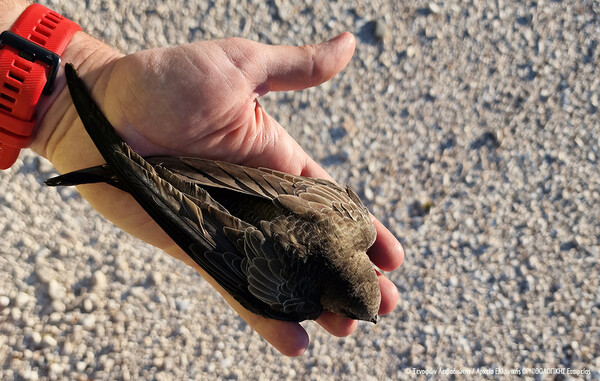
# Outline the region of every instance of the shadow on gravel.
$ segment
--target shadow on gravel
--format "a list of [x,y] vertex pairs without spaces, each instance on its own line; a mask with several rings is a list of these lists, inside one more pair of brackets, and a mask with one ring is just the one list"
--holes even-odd
[[385,33],[385,25],[381,22],[377,20],[372,20],[363,25],[360,29],[356,35],[360,40],[361,42],[366,43],[372,45],[378,45],[382,43],[383,33]]

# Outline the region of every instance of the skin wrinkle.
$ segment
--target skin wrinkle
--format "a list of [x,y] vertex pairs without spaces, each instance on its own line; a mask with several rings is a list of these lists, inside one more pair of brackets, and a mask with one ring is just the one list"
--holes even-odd
[[[144,96],[140,94],[139,89],[147,90],[147,89],[147,88],[131,81],[131,78],[127,77],[126,78],[128,86],[128,91],[136,102],[135,106],[129,107],[121,102],[119,102],[121,109],[125,114],[130,109],[136,110],[136,114],[133,120],[139,119],[144,120],[144,115],[148,111],[143,109],[144,99],[150,97],[148,90]],[[160,69],[162,66],[158,61],[163,60],[160,48],[155,56],[161,57],[157,59],[154,55],[149,55],[149,62],[144,66],[144,78],[158,78],[161,83],[163,76]],[[148,126],[137,126],[129,120],[127,120],[129,126],[134,130],[138,128],[143,129]],[[148,137],[144,136],[144,138],[148,140],[153,144],[160,145],[160,142],[156,142],[149,135]],[[116,83],[115,87],[119,88],[120,84]],[[138,63],[136,59],[132,59],[136,64]]]
[[[171,65],[163,65],[162,62],[165,58],[164,57],[164,53],[167,48],[156,48],[156,54],[145,54],[145,58],[149,61],[144,65],[144,71],[145,77],[150,78],[154,77],[160,79],[162,87],[169,84],[164,81],[166,68]],[[193,60],[187,55],[179,55],[176,59],[186,59],[192,66]],[[172,60],[175,60],[175,57],[166,56]],[[146,51],[141,53],[147,53]]]
[[[143,102],[139,94],[140,86],[136,86],[136,84],[132,82],[132,77],[126,77],[126,87],[128,91],[133,97],[137,103],[137,107],[133,109],[139,110],[143,110]],[[133,128],[133,127],[126,115],[127,111],[125,106],[122,102],[118,102],[120,107],[121,114],[121,118],[124,124]],[[142,87],[141,89],[145,90],[146,88]]]
[[[69,107],[65,112],[60,118],[57,127],[51,132],[42,149],[43,154],[49,161],[54,162],[54,155],[58,146],[64,139],[71,129],[71,127],[74,123],[78,116],[73,107]],[[65,120],[68,116],[70,120]]]
[[[236,132],[237,131],[248,127],[241,122],[246,118],[246,110],[242,109],[237,112],[231,112],[239,108],[238,104],[233,104],[227,109],[220,113],[223,115],[210,115],[209,119],[221,122],[228,116],[235,115],[232,117],[228,117],[229,121],[222,127],[218,129],[202,126],[204,128],[195,128],[190,130],[190,132],[196,132],[195,136],[190,136],[191,142],[196,143],[201,140],[209,139],[210,140],[212,136],[223,135],[222,140],[226,140],[227,135],[235,136]],[[235,87],[228,76],[226,71],[216,64],[213,58],[209,55],[205,56],[213,63],[214,68],[218,70],[227,81],[228,88],[233,91]],[[232,62],[226,51],[221,46],[217,45],[222,53]],[[257,125],[252,125],[248,132],[256,133]],[[236,64],[236,68],[244,75],[246,74]],[[208,134],[203,134],[203,131],[212,131]],[[200,123],[193,122],[192,125],[200,125]],[[206,116],[198,116],[198,118],[204,119]],[[251,103],[245,101],[241,104]],[[250,98],[255,97],[252,94]]]
[[[302,48],[306,49],[311,58],[310,60],[311,66],[309,69],[309,73],[308,77],[311,78],[309,87],[314,87],[322,82],[322,73],[317,68],[316,62],[317,50],[317,46],[313,44],[308,45],[304,45]],[[318,76],[315,76],[315,73],[318,73]]]
[[[277,124],[272,122],[267,118],[262,117],[267,113],[259,105],[259,110],[257,111],[264,120],[264,135],[268,135],[271,137],[265,145],[256,147],[252,150],[256,153],[246,157],[245,163],[252,166],[256,166],[255,161],[262,163],[265,152],[273,152],[275,147],[284,151],[289,150],[293,152],[293,154],[284,156],[288,161],[284,163],[280,162],[271,164],[270,168],[280,170],[287,167],[287,171],[293,174],[300,174],[304,165],[301,163],[295,163],[293,160],[299,156],[296,153],[300,146],[294,146],[287,148],[282,148],[281,145],[290,143],[285,139],[281,137],[288,132]],[[264,164],[259,164],[259,166],[264,166]],[[258,144],[263,142],[254,142]]]
[[[227,74],[223,67],[217,64],[214,57],[210,54],[207,54],[206,57],[212,64],[214,68],[215,68],[217,72],[221,73],[222,77],[225,78],[225,79],[230,90],[235,90],[235,86],[233,85],[232,80]],[[231,63],[231,60],[227,54],[220,45],[216,45],[220,48],[220,52],[226,56],[230,61]]]
[[255,54],[249,55],[246,50],[239,48],[239,44],[236,43],[239,39],[233,38],[234,43],[232,45],[232,50],[233,48],[243,57],[240,59],[236,58],[231,54],[230,54],[222,48],[222,49],[227,56],[230,61],[242,74],[249,84],[255,76],[249,74],[249,70],[245,67],[251,67],[255,71],[259,71],[265,79],[265,81],[268,77],[268,73],[266,69],[258,67],[253,61],[260,61],[254,59]]
[[[134,126],[127,117],[128,110],[134,109],[143,110],[142,106],[144,102],[136,89],[140,89],[140,86],[136,86],[128,76],[126,79],[127,83],[126,84],[127,90],[136,101],[139,106],[129,108],[119,100],[117,106],[120,111],[120,125],[125,126],[129,136],[134,136],[137,138],[132,140],[143,142],[147,140],[153,145],[158,145],[161,143],[155,141],[144,135],[141,131],[134,127]],[[176,152],[175,150],[160,149],[160,152],[152,152],[153,148],[146,147],[149,145],[147,144],[140,144],[133,147],[145,155],[160,154],[172,154]],[[107,94],[108,92],[108,85],[107,87]]]
[[[275,123],[276,134],[274,134],[273,147],[279,147],[279,150],[287,150],[293,153],[286,156],[287,160],[285,166],[281,166],[280,170],[288,167],[295,174],[302,174],[312,159],[311,159],[305,154],[303,150],[293,139],[289,138],[289,134],[285,129],[278,125],[276,121],[272,121],[271,123]],[[285,143],[290,148],[281,148]],[[275,152],[275,148],[273,148],[269,151]]]
[[[71,127],[79,117],[73,105],[70,105],[64,112],[63,116],[59,117],[57,126],[50,134],[46,140],[44,145],[42,148],[43,155],[48,158],[52,162],[54,162],[54,156],[57,149],[71,130]],[[111,72],[114,65],[109,64],[114,58],[106,58],[104,63],[107,63],[96,77],[96,79],[101,78],[105,75],[111,75],[106,73],[109,69]],[[95,54],[91,54],[86,56],[84,60],[80,62],[81,67],[86,67],[89,62],[95,61]],[[53,142],[57,130],[63,130],[61,134],[53,145],[52,149],[49,148],[51,142]],[[62,96],[69,90],[65,87],[60,91],[62,92],[60,96]],[[97,79],[90,88],[93,89],[97,84]],[[69,114],[70,116],[67,122],[64,120]],[[64,125],[64,129],[60,127]],[[106,92],[104,95],[106,99]]]
[[[224,141],[227,136],[235,136],[237,131],[244,128],[249,127],[241,121],[247,118],[247,114],[252,111],[250,111],[250,107],[247,109],[242,109],[235,113],[232,111],[238,107],[232,106],[221,116],[215,119],[222,121],[227,114],[232,115],[227,123],[226,123],[220,128],[212,128],[212,132],[208,134],[199,136],[199,139],[206,138],[210,138],[211,135],[222,135]],[[258,127],[255,125],[251,125],[249,129],[254,130]]]
[[[248,157],[248,152],[254,150],[258,139],[256,139],[258,127],[255,123],[247,125],[237,121],[247,119],[246,115],[247,111],[237,113],[238,115],[235,119],[219,129],[217,129],[208,134],[202,135],[192,142],[196,143],[201,140],[204,145],[209,141],[215,141],[209,145],[214,151],[215,155],[204,155],[207,156],[213,156],[222,160],[227,159],[226,155],[223,155],[220,147],[225,144],[228,150],[234,149],[237,155],[244,157]],[[243,134],[244,138],[237,138],[238,134]],[[250,140],[253,143],[249,144]],[[238,127],[232,127],[236,125]]]
[[[140,151],[145,154],[162,154],[178,152],[179,151],[162,149],[158,152],[152,152],[152,148],[146,146],[160,146],[162,141],[156,139],[152,139],[152,134],[148,136],[143,135],[143,131],[150,130],[157,127],[148,125],[143,126],[139,129],[135,128],[133,123],[125,116],[133,110],[138,110],[136,119],[144,120],[143,109],[139,106],[145,103],[144,99],[152,97],[151,93],[144,96],[135,90],[144,87],[132,82],[128,76],[126,77],[128,92],[131,96],[126,99],[132,98],[136,100],[135,104],[130,105],[126,105],[121,102],[115,106],[119,108],[124,125],[129,126],[127,130],[127,134],[134,134],[142,139],[149,141],[145,144],[136,146],[138,148],[143,147]],[[155,58],[155,55],[147,55],[151,58],[144,68],[144,76],[157,77],[161,81],[162,76],[160,68],[165,65],[159,63],[162,58]],[[182,130],[178,139],[187,142],[194,142],[204,139],[202,132],[205,128],[192,128]],[[188,62],[184,65],[194,65],[191,54],[182,54],[171,64],[166,64],[169,66],[174,64],[178,67],[183,65],[177,60],[184,60]],[[113,85],[112,83],[108,86],[118,88],[123,86],[120,84]],[[193,120],[189,125],[201,125]],[[205,115],[199,115],[194,118],[203,119]],[[160,57],[161,48],[155,51]]]
[[280,128],[275,127],[271,127],[271,124],[265,123],[266,118],[264,118],[264,110],[256,99],[255,104],[255,123],[258,125],[264,125],[265,127],[260,132],[260,137],[259,142],[254,142],[259,144],[260,149],[257,147],[253,149],[258,152],[263,153],[267,150],[272,150],[276,145],[280,132]]
[[[209,140],[215,136],[221,135],[219,142],[211,144],[217,148],[222,142],[227,141],[228,148],[233,147],[238,154],[244,152],[240,156],[247,158],[250,151],[257,151],[256,147],[264,148],[259,145],[264,139],[261,135],[272,135],[271,128],[265,126],[264,131],[258,131],[265,119],[263,116],[264,111],[258,102],[254,93],[249,96],[250,101],[245,101],[241,104],[248,104],[247,108],[241,108],[239,112],[234,113],[231,111],[239,107],[233,104],[224,115],[236,115],[231,120],[222,127],[218,129],[213,129],[211,133],[203,135],[199,134],[194,141],[203,140]],[[252,124],[242,122],[247,119],[247,113],[253,113]],[[240,131],[246,135],[242,138],[236,138]],[[237,146],[232,146],[232,142],[237,142]],[[242,70],[236,66],[237,69],[244,74]],[[248,144],[249,140],[253,143]]]
[[[303,160],[307,159],[304,157],[298,157],[302,155],[295,154],[298,150],[302,150],[298,145],[294,145],[289,149],[294,153],[286,156],[287,160],[285,167],[288,168],[292,168],[293,174],[300,174],[302,171],[303,163],[298,161],[298,159]],[[287,135],[287,131],[280,127],[277,131],[277,139],[273,141],[274,147],[280,147],[287,140],[280,137],[284,134]]]

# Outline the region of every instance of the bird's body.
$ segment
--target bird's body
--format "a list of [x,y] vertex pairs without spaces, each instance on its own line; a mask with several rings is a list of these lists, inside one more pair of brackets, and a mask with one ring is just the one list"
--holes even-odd
[[376,235],[367,210],[353,191],[326,180],[295,176],[264,168],[258,169],[192,157],[157,157],[143,158],[135,153],[117,134],[98,108],[72,66],[67,65],[67,79],[73,100],[85,127],[108,164],[71,173],[48,180],[49,185],[73,185],[95,182],[106,182],[128,192],[181,248],[245,308],[264,317],[294,321],[317,318],[325,309],[352,318],[376,322],[380,299],[380,291],[376,274],[366,253]]

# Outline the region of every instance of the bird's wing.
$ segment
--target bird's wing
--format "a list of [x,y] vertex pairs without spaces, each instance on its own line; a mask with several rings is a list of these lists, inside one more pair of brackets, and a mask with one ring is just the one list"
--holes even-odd
[[[200,245],[192,246],[192,251],[206,260],[206,266],[213,268],[214,272],[218,274],[216,280],[246,308],[265,317],[294,321],[301,321],[307,319],[315,319],[321,314],[320,293],[316,280],[318,272],[313,263],[309,262],[302,263],[285,254],[282,262],[275,251],[273,241],[263,235],[261,231],[255,228],[250,228],[242,232],[229,230],[227,234],[234,238],[238,236],[242,247],[235,251],[220,252],[216,251],[204,251]],[[239,293],[239,284],[244,284],[243,292]]]
[[[296,247],[284,247],[276,241],[272,235],[265,236],[261,230],[231,215],[229,211],[213,200],[207,192],[196,184],[185,181],[166,168],[157,165],[156,169],[159,176],[193,202],[186,206],[190,209],[198,208],[202,213],[202,222],[209,236],[214,238],[215,245],[207,245],[204,239],[190,245],[188,254],[242,305],[249,310],[263,316],[285,320],[298,321],[317,318],[321,313],[318,264],[305,260],[307,255],[301,255]],[[276,218],[291,224],[295,219],[289,216],[280,216]],[[198,212],[191,213],[185,210],[178,211],[182,216],[197,215]]]
[[363,245],[365,250],[372,245],[376,234],[367,209],[351,188],[347,187],[342,187],[332,181],[293,175],[266,168],[251,168],[235,164],[191,157],[153,157],[148,160],[154,165],[167,168],[180,178],[205,187],[221,188],[273,201],[277,206],[296,215],[306,219],[333,220],[330,222],[346,227],[349,234],[359,239],[361,249]]

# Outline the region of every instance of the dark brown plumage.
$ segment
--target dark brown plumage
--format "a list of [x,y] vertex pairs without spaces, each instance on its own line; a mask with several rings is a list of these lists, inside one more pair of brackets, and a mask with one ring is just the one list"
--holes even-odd
[[116,133],[92,99],[87,89],[71,65],[66,65],[67,83],[74,103],[86,129],[107,163],[102,166],[77,171],[48,180],[47,185],[73,185],[98,182],[106,182],[128,192],[175,242],[245,308],[264,317],[294,321],[317,318],[325,309],[351,318],[375,322],[381,298],[377,277],[365,251],[374,243],[376,234],[367,210],[353,191],[326,180],[295,176],[264,168],[256,169],[233,164],[190,157],[155,157],[143,158],[135,153]]

